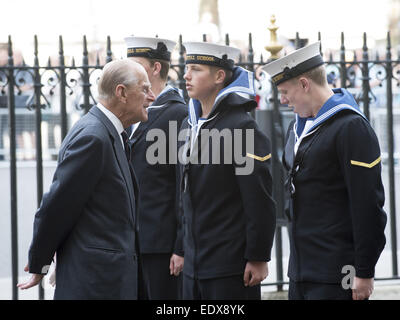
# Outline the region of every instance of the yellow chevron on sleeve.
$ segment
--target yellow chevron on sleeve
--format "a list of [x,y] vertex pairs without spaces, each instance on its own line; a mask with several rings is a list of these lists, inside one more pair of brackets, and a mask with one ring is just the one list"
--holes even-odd
[[265,161],[271,158],[271,153],[267,155],[264,157],[260,157],[253,154],[247,153],[246,156],[252,158],[256,160],[263,161]]
[[351,164],[357,166],[365,167],[367,168],[371,168],[375,166],[381,161],[381,157],[379,156],[376,160],[370,163],[361,162],[359,161],[351,160]]

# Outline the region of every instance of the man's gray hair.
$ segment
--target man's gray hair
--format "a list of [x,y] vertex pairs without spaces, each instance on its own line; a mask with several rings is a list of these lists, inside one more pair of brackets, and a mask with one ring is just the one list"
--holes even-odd
[[115,97],[115,90],[118,85],[122,84],[126,86],[135,85],[138,83],[137,65],[138,64],[129,59],[122,59],[109,62],[104,66],[102,74],[98,82],[98,99],[108,101],[114,97]]

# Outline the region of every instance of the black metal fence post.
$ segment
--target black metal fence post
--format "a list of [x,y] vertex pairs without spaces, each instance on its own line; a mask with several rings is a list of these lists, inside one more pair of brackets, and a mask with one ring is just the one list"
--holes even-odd
[[387,123],[388,153],[389,188],[390,225],[391,233],[392,268],[392,272],[393,276],[398,276],[397,246],[396,217],[395,181],[394,160],[394,142],[393,119],[393,97],[392,86],[393,72],[391,50],[391,45],[390,34],[388,31],[387,38],[386,63],[386,84],[387,106]]
[[277,222],[275,233],[275,245],[276,269],[277,291],[283,291],[283,257],[282,234],[282,228],[284,224],[282,219],[284,216],[283,180],[283,171],[280,156],[280,152],[277,150],[282,150],[283,146],[280,142],[280,137],[282,137],[282,127],[280,111],[280,104],[278,90],[275,84],[271,82],[272,88],[272,95],[273,109],[271,110],[269,123],[271,129],[270,133],[271,147],[271,169],[273,185],[273,196],[276,202]]
[[188,100],[184,77],[185,71],[185,62],[184,53],[185,49],[183,45],[182,35],[179,35],[179,50],[178,69],[178,79],[177,84],[179,88],[180,89],[181,89],[184,95],[185,100]]
[[[41,105],[41,90],[42,86],[41,82],[40,69],[38,55],[38,42],[36,34],[34,37],[34,89],[35,101],[34,105],[35,111],[35,130],[36,152],[36,167],[37,189],[37,207],[40,207],[41,202],[43,194],[43,172],[42,149],[42,133],[41,126],[42,122]],[[40,282],[38,289],[39,293],[39,300],[44,300],[44,288]]]
[[[252,35],[253,34],[249,33],[248,41],[248,53],[247,58],[246,67],[249,71],[254,72],[254,57],[252,41]],[[255,117],[255,111],[254,109],[250,112],[252,116],[254,119]]]
[[7,66],[8,70],[8,121],[10,145],[10,178],[11,212],[11,245],[12,253],[11,251],[12,259],[12,300],[18,300],[18,291],[17,287],[18,281],[18,235],[17,202],[17,186],[16,147],[16,127],[15,104],[15,95],[14,88],[15,84],[14,71],[14,64],[11,35],[8,38],[8,62]]
[[252,35],[253,34],[249,33],[248,42],[249,40],[248,49],[247,61],[248,69],[249,71],[254,72],[254,54],[252,42]]
[[[276,281],[277,291],[282,291],[284,282],[283,279],[283,258],[282,235],[282,227],[286,225],[284,218],[284,205],[283,182],[283,169],[280,157],[284,148],[281,138],[283,138],[283,133],[282,120],[280,112],[280,104],[278,90],[275,84],[270,79],[271,87],[271,96],[272,108],[269,110],[264,110],[268,119],[263,120],[269,127],[269,138],[271,142],[271,174],[273,183],[272,190],[272,194],[276,202],[277,219],[275,233],[275,239],[276,275]],[[278,54],[283,47],[278,43],[276,32],[278,28],[275,24],[275,18],[274,15],[271,19],[271,24],[268,28],[270,32],[270,44],[264,48],[271,53],[271,57],[268,59],[267,64],[278,58]],[[249,37],[249,53],[251,58],[253,56],[252,49],[252,39],[250,34]],[[298,39],[298,34],[295,35]],[[259,124],[261,128],[262,123]]]
[[83,50],[82,71],[82,84],[84,101],[83,104],[82,109],[84,109],[86,114],[88,112],[91,106],[90,103],[90,89],[91,85],[89,79],[89,66],[88,53],[86,36],[84,36],[83,39]]
[[282,185],[276,182],[280,181],[283,182],[282,175],[282,167],[281,160],[279,157],[278,149],[284,147],[278,145],[278,130],[282,130],[282,126],[278,126],[280,114],[279,108],[280,104],[277,87],[273,84],[273,98],[274,104],[272,115],[272,131],[273,133],[271,137],[272,157],[272,170],[273,192],[277,207],[277,216],[280,218],[277,222],[275,238],[276,269],[277,283],[278,281],[277,291],[282,291],[283,289],[283,268],[283,258],[282,235],[282,226],[280,221],[284,215],[284,201],[282,191],[283,193]]
[[342,31],[341,36],[340,56],[340,84],[341,88],[347,88],[347,77],[346,60],[345,49],[344,34]]
[[111,44],[111,40],[110,36],[107,36],[107,48],[106,63],[111,62],[112,60],[112,55]]
[[300,40],[299,32],[296,32],[295,41],[294,43],[295,47],[296,50],[300,48],[301,47]]
[[59,39],[59,65],[60,71],[59,69],[60,83],[60,106],[61,128],[61,136],[62,140],[64,139],[67,133],[68,129],[68,123],[66,107],[66,81],[65,62],[62,37],[60,34]]
[[369,60],[367,44],[367,36],[365,32],[363,35],[363,45],[362,52],[363,50],[362,61],[362,94],[363,108],[363,112],[368,120],[369,118],[370,120],[370,100],[369,95],[370,91],[370,87],[369,80],[370,82],[369,71]]

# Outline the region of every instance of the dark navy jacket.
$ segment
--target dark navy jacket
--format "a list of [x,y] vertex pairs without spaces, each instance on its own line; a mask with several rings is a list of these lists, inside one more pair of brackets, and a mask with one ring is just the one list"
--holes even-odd
[[[188,114],[186,105],[184,100],[180,95],[177,89],[170,87],[170,89],[160,95],[148,110],[148,121],[140,124],[131,138],[132,152],[131,162],[138,180],[139,188],[139,244],[141,253],[175,253],[183,257],[181,230],[178,205],[177,173],[176,169],[177,157],[177,134],[183,120]],[[157,150],[165,155],[157,154],[162,163],[150,163],[146,157],[148,151],[150,157],[154,152],[151,146],[158,142],[162,150]],[[152,129],[156,134],[165,133],[165,141],[159,141],[150,135],[146,137]],[[153,106],[162,106],[156,108]]]
[[[198,102],[192,99],[189,105],[189,118],[182,124],[182,129],[188,129],[188,140],[181,143],[180,147],[184,148],[183,155],[188,163],[181,166],[181,192],[184,221],[184,249],[185,253],[184,274],[192,278],[206,279],[237,275],[243,275],[247,261],[269,261],[275,229],[275,203],[271,197],[272,183],[269,169],[271,152],[269,140],[259,129],[255,121],[247,112],[256,107],[256,102],[238,95],[237,92],[245,92],[252,84],[252,74],[238,67],[234,73],[235,81],[217,97],[217,101],[206,122],[202,124],[196,139],[194,134],[200,112]],[[249,160],[254,168],[246,174],[238,174],[237,169],[244,167],[236,156],[238,150],[243,158]],[[254,138],[246,141],[246,130],[252,133]],[[218,147],[211,141],[223,136]],[[197,140],[199,148],[187,148]],[[244,86],[245,91],[237,88]]]
[[289,173],[288,188],[292,194],[289,213],[290,257],[288,275],[291,280],[330,283],[340,283],[345,274],[340,273],[345,265],[355,266],[356,276],[363,278],[373,278],[376,263],[385,244],[384,230],[386,222],[386,215],[383,209],[384,201],[384,193],[381,177],[381,155],[378,140],[372,128],[359,109],[351,95],[345,89],[335,89],[334,94],[321,109],[307,135],[301,142],[295,157],[293,151],[295,131],[300,135],[305,120],[298,117],[296,122],[289,127],[283,161]]

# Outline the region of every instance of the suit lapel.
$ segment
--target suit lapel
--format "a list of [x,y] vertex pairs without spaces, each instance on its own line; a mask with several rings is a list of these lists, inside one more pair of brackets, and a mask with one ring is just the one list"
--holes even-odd
[[95,106],[90,109],[89,112],[96,116],[105,125],[109,132],[112,140],[114,152],[116,156],[117,161],[120,168],[128,190],[130,200],[132,224],[135,225],[136,220],[134,215],[136,211],[135,201],[135,197],[136,193],[134,189],[134,184],[133,179],[135,179],[134,175],[132,176],[126,156],[117,131],[114,126],[111,122],[104,114],[104,113]]

